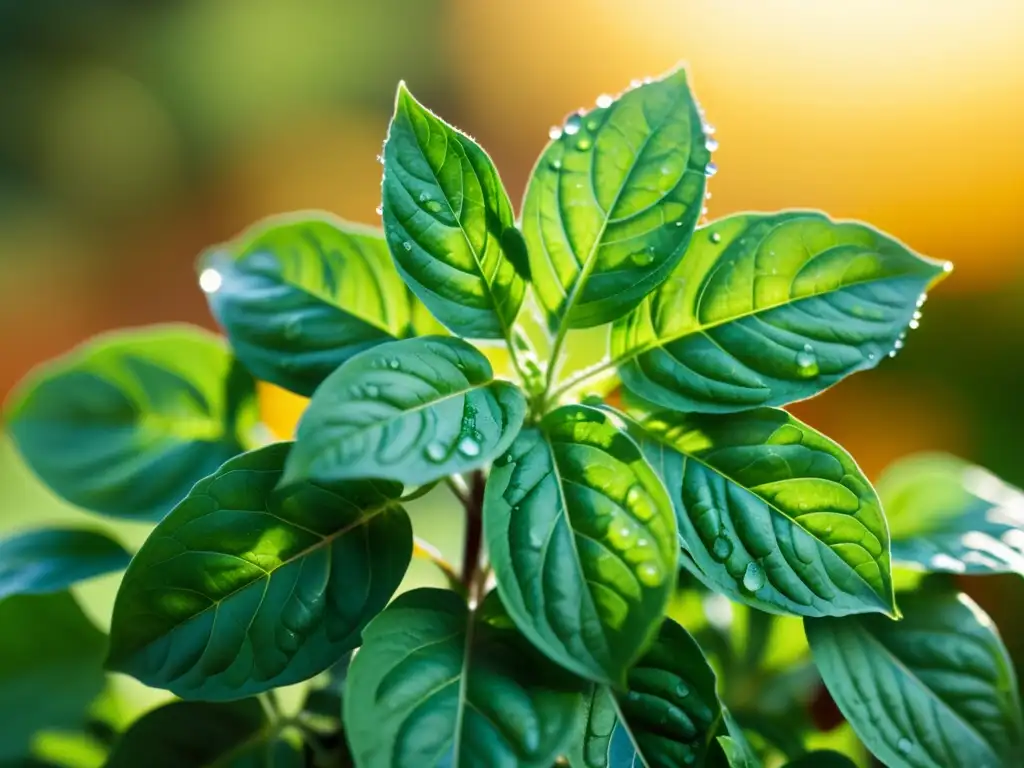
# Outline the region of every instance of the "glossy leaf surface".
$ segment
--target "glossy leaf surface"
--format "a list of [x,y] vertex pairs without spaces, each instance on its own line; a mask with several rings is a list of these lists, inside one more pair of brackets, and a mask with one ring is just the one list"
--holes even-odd
[[874,367],[884,356],[899,348],[927,289],[945,274],[943,264],[919,257],[897,241],[863,224],[835,221],[812,211],[775,214],[741,214],[715,222],[697,232],[681,262],[659,289],[612,329],[612,355],[625,385],[636,394],[663,407],[682,411],[729,412],[770,405],[781,405],[815,395],[851,373]]
[[549,768],[571,739],[579,706],[580,688],[559,685],[556,671],[513,630],[500,629],[470,616],[463,601],[453,592],[434,589],[418,589],[400,596],[364,630],[364,644],[350,665],[344,701],[344,722],[352,751],[360,768],[471,768]]
[[905,619],[896,623],[878,615],[804,621],[814,658],[831,695],[864,744],[886,765],[896,768],[945,768],[949,766],[1001,766],[1013,764],[1024,748],[1020,703],[1012,663],[989,617],[966,595],[932,589],[899,598]]
[[627,670],[654,637],[674,585],[678,547],[672,506],[636,444],[603,411],[583,406],[564,406],[545,417],[537,428],[524,429],[507,454],[495,464],[486,489],[484,509],[485,536],[503,602],[521,631],[541,650],[564,667],[592,680],[622,686]]
[[614,320],[630,310],[666,277],[681,258],[700,216],[706,183],[705,169],[710,159],[698,110],[683,69],[677,69],[660,79],[646,82],[614,99],[602,96],[595,110],[571,116],[537,161],[526,193],[522,219],[528,247],[533,284],[553,327],[586,328]]
[[303,214],[271,219],[243,235],[237,243],[230,243],[206,254],[200,264],[200,284],[206,292],[212,312],[227,333],[237,356],[255,376],[307,397],[337,367],[358,352],[405,335],[410,323],[410,304],[404,283],[395,269],[381,233],[339,220],[325,214]]
[[734,599],[771,612],[815,616],[894,611],[888,531],[876,493],[850,456],[833,442],[782,410],[765,408],[734,414],[681,414],[665,411],[642,416],[638,433],[645,456],[664,481],[676,510],[681,540],[697,570],[712,587]]
[[106,643],[105,636],[88,620],[70,593],[60,593],[40,595],[16,595],[0,601],[0,713],[0,762],[27,756],[33,735],[42,730],[75,728],[84,722],[88,706],[104,689],[102,661]]
[[397,94],[395,110],[384,149],[383,218],[385,233],[397,266],[411,289],[441,322],[459,335],[475,338],[510,338],[512,324],[522,303],[529,271],[522,237],[515,226],[512,207],[492,161],[478,144],[419,104],[402,83]]
[[363,625],[386,605],[403,577],[411,557],[412,539],[410,520],[396,501],[402,490],[398,484],[360,480],[320,484],[302,483],[276,490],[290,445],[276,444],[237,457],[196,485],[188,497],[161,522],[135,557],[122,582],[113,613],[109,668],[130,674],[148,685],[169,689],[181,697],[220,700],[239,698],[306,679],[324,670],[357,644]]
[[21,386],[6,410],[7,426],[26,462],[53,491],[77,506],[110,515],[149,520],[159,519],[185,496],[194,483],[243,450],[242,445],[257,419],[253,379],[234,365],[226,346],[216,336],[189,326],[160,326],[102,335],[36,372]]
[[933,572],[982,574],[999,573],[1016,573],[1024,576],[1024,492],[1005,483],[984,469],[952,456],[937,454],[927,454],[903,460],[889,468],[877,485],[891,526],[893,560]]
[[483,465],[507,448],[516,435],[527,411],[524,395],[511,383],[493,380],[493,370],[485,357],[467,342],[451,337],[425,337],[388,343],[354,357],[329,377],[317,392],[299,423],[297,444],[288,462],[286,477],[288,482],[306,479],[330,481],[347,478],[383,478],[417,486]]
[[0,541],[0,600],[14,594],[37,594],[61,591],[80,581],[126,568],[132,557],[120,544],[101,532],[87,529],[39,529],[22,532]]

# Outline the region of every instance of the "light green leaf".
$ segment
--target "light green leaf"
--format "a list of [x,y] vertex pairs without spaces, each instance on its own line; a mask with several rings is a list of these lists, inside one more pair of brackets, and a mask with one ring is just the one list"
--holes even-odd
[[831,750],[817,750],[808,753],[786,764],[785,768],[856,768],[856,764],[848,757],[838,752]]
[[[611,689],[607,685],[596,684],[584,697],[579,715],[580,721],[578,734],[567,757],[571,768],[615,768],[611,751],[613,737],[617,735],[616,731],[621,730],[616,702]],[[624,745],[628,762],[635,753],[627,734],[623,734],[626,741]]]
[[529,272],[523,240],[515,226],[512,207],[492,161],[479,145],[419,104],[402,83],[399,87],[394,112],[384,149],[383,219],[386,236],[396,263],[408,285],[438,319],[458,335],[475,338],[510,338],[511,329],[522,303]]
[[952,456],[940,454],[922,454],[899,462],[888,469],[879,481],[878,488],[890,524],[893,560],[933,572],[982,574],[1001,573],[1016,573],[1024,576],[1024,492],[1005,483],[984,469]]
[[453,337],[425,337],[388,343],[352,358],[328,378],[313,397],[297,429],[297,444],[288,461],[285,483],[303,480],[330,481],[348,478],[383,478],[411,485],[423,485],[443,477],[479,467],[504,451],[516,436],[526,414],[526,397],[511,383],[494,380],[492,368],[486,358],[469,343]]
[[453,592],[434,589],[418,589],[400,596],[364,630],[364,644],[351,663],[344,700],[344,721],[348,739],[359,768],[478,768],[549,768],[573,735],[580,697],[579,682],[561,679],[557,670],[531,648],[516,631],[497,628],[468,613],[465,603]]
[[165,688],[184,698],[228,701],[304,680],[323,671],[359,642],[361,628],[385,605],[399,585],[411,558],[412,536],[409,518],[396,501],[402,490],[398,484],[365,480],[294,484],[276,491],[290,445],[276,444],[237,457],[200,483],[156,528],[131,563],[121,585],[113,613],[108,667],[131,675],[150,686]]
[[616,427],[608,413],[585,406],[565,406],[547,415],[537,428],[526,428],[491,472],[484,500],[484,531],[502,600],[519,628],[540,650],[564,667],[587,678],[617,686],[624,684],[626,672],[654,638],[674,588],[678,551],[675,523],[670,501],[636,444]]
[[1024,748],[1024,729],[1013,664],[990,618],[968,597],[950,590],[931,589],[900,598],[905,620],[896,623],[877,615],[805,621],[805,629],[816,662],[832,698],[868,749],[890,768],[946,768],[950,766],[1007,766],[1016,763]]
[[711,224],[696,233],[682,261],[657,291],[613,327],[611,364],[617,364],[624,384],[636,394],[663,407],[684,411],[729,412],[769,405],[781,405],[815,395],[851,373],[874,367],[882,358],[902,347],[906,328],[913,323],[925,292],[951,267],[920,257],[893,239],[863,224],[835,221],[812,211],[776,214],[741,214]]
[[87,529],[58,529],[54,528],[25,531],[0,541],[0,600],[14,594],[40,594],[61,591],[80,581],[126,568],[131,556],[120,544],[101,532]]
[[[150,711],[134,723],[119,739],[103,768],[224,768],[299,768],[305,764],[299,751],[283,740],[275,740],[275,728],[267,719],[261,706],[254,697],[230,703],[174,702]],[[272,753],[274,759],[271,763],[268,758]]]
[[666,277],[681,258],[700,216],[706,183],[705,170],[710,160],[701,119],[684,70],[679,69],[634,88],[615,99],[603,96],[594,110],[570,116],[558,136],[546,147],[533,172],[524,200],[523,231],[528,245],[533,284],[553,328],[588,328],[614,320],[630,310]]
[[268,219],[242,235],[238,240],[208,252],[200,261],[200,285],[206,291],[211,310],[230,338],[235,354],[255,376],[307,397],[337,367],[358,352],[405,335],[410,323],[410,304],[404,283],[395,269],[381,232],[346,222],[322,213],[302,213]]
[[663,411],[641,416],[637,433],[645,455],[665,483],[675,507],[682,544],[697,568],[694,574],[733,599],[770,612],[812,616],[895,611],[891,575],[888,530],[877,496],[851,457],[835,443],[782,410],[765,408],[733,414],[685,414]]
[[41,595],[16,595],[0,601],[0,714],[0,762],[29,755],[31,738],[39,731],[75,728],[85,722],[88,706],[102,692],[104,685],[102,662],[106,639],[83,613],[72,596],[65,592]]
[[254,381],[234,363],[223,341],[200,329],[187,326],[156,326],[100,336],[30,375],[6,407],[7,426],[26,462],[51,489],[72,503],[95,512],[144,520],[157,520],[186,495],[194,483],[240,452],[257,418]]

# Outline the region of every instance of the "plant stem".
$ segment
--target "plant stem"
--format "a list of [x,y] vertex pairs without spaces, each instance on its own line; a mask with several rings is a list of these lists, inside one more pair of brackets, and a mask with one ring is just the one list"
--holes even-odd
[[451,491],[463,506],[467,506],[469,495],[469,489],[465,481],[461,475],[452,475],[445,478],[445,481]]
[[468,590],[474,582],[474,578],[479,567],[482,548],[483,530],[482,532],[484,490],[486,481],[482,471],[478,470],[471,475],[468,493],[464,501],[466,517],[466,526],[461,579],[462,583]]

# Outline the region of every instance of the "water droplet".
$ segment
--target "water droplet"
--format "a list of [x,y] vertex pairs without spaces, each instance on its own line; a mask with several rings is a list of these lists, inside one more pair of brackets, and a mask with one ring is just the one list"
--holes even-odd
[[919,328],[920,324],[919,320],[915,319],[911,319],[908,326],[911,330],[915,330]]
[[557,126],[552,126],[549,130],[549,139],[556,140],[560,138],[562,134],[561,128]]
[[637,79],[632,79],[630,82],[630,88],[633,89],[640,87],[642,84],[641,80]]
[[915,311],[912,317],[913,320],[920,320],[923,314],[919,311]]
[[657,510],[650,496],[639,485],[634,485],[628,491],[625,498],[625,503],[636,518],[642,521],[650,521],[655,515]]
[[376,157],[377,161],[382,165],[386,162],[382,154],[377,154]]
[[613,97],[607,94],[602,94],[597,97],[596,102],[596,106],[603,109],[609,107],[613,102]]
[[953,263],[950,261],[946,261],[943,265],[943,270],[946,274],[952,272],[953,268]]
[[903,755],[909,754],[913,746],[911,741],[905,737],[901,737],[897,743],[897,748]]
[[561,159],[555,158],[557,159],[552,160],[549,164],[550,169],[557,171],[562,168],[562,163]]
[[587,121],[586,126],[587,130],[591,132],[595,132],[600,126],[599,121],[595,119],[591,119]]
[[895,342],[894,343],[894,350],[899,350],[903,348],[904,344],[904,342],[902,338],[897,338]]
[[718,170],[717,165],[713,162],[709,162],[705,168],[705,175],[710,178],[716,174]]
[[637,540],[636,545],[639,548],[643,548],[649,545],[649,540],[643,537],[641,537]]
[[719,142],[715,139],[711,137],[706,138],[705,147],[709,152],[713,152],[717,150],[719,146]]
[[637,570],[637,576],[641,583],[647,586],[652,587],[658,586],[663,583],[664,576],[660,567],[654,563],[648,562],[639,566]]
[[429,444],[426,449],[427,458],[434,462],[440,462],[446,457],[447,451],[444,445],[436,441]]
[[576,149],[581,151],[585,151],[591,148],[592,142],[590,138],[585,137],[581,137],[576,144]]
[[702,127],[703,131],[706,135],[712,135],[716,133],[716,128],[711,124],[705,122]]
[[796,355],[796,361],[798,368],[797,374],[804,378],[809,378],[818,375],[819,371],[818,361],[816,355],[805,347],[805,349]]
[[285,324],[283,331],[284,338],[288,340],[295,340],[300,337],[302,328],[300,319],[294,318],[290,318]]
[[710,191],[706,191],[704,196],[705,200],[709,200],[712,199],[712,192]]
[[638,266],[645,266],[651,264],[654,260],[653,248],[649,248],[642,251],[635,253],[631,256],[631,261]]
[[916,304],[917,307],[920,308],[924,305],[927,300],[927,296],[925,293],[921,293],[918,298]]
[[701,211],[702,212],[700,212],[702,216],[707,216],[708,212],[708,207],[704,206],[702,206]]
[[873,352],[869,352],[867,355],[867,360],[870,361],[874,361],[876,358],[876,354]]
[[412,249],[412,243],[409,241],[403,241],[402,243],[402,247],[407,251],[411,251]]
[[888,357],[890,358],[894,358],[898,355],[897,354],[896,350],[893,350],[888,353]]
[[765,575],[763,569],[755,562],[750,562],[747,566],[742,579],[743,588],[751,592],[756,592],[764,586],[765,582]]
[[666,176],[672,173],[672,168],[668,165],[662,165],[660,168],[660,173]]
[[710,241],[715,244],[720,243],[722,238],[720,233],[716,232],[711,232],[709,236]]
[[582,123],[580,115],[576,113],[574,113],[567,118],[563,130],[566,135],[574,135],[579,132]]
[[620,551],[624,551],[631,548],[635,545],[638,533],[637,527],[627,520],[619,522],[613,522],[607,532],[607,538],[612,547]]
[[199,285],[202,291],[211,294],[216,292],[221,288],[223,281],[222,275],[216,270],[211,268],[207,268],[202,270],[199,277]]
[[391,358],[388,362],[388,366],[393,370],[398,370],[401,366],[399,359],[395,358]]
[[367,384],[364,389],[366,396],[373,398],[377,397],[380,393],[379,387],[373,384]]
[[684,752],[682,757],[684,764],[688,765],[692,765],[695,761],[696,758],[694,750],[688,749],[688,751]]
[[684,223],[682,220],[680,220],[675,222],[675,226],[678,227],[682,227]]
[[688,687],[682,683],[678,683],[675,689],[675,695],[679,698],[685,698],[689,695],[690,691]]
[[732,552],[733,548],[733,544],[726,534],[720,534],[714,541],[712,545],[712,554],[715,559],[721,562],[726,560]]
[[429,194],[425,192],[421,192],[418,197],[418,198],[421,203],[424,202],[428,201],[430,198]]
[[440,202],[433,200],[429,200],[426,204],[427,209],[431,212],[436,213],[441,211],[443,206]]
[[457,446],[459,452],[468,457],[475,457],[479,455],[481,451],[481,446],[477,439],[468,435],[463,437],[462,437]]
[[383,210],[382,206],[378,205],[375,209],[375,211],[378,216],[382,216]]

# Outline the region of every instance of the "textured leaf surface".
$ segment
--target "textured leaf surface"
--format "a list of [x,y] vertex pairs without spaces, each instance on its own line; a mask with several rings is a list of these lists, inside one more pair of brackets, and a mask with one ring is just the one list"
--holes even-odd
[[161,522],[135,557],[122,582],[113,613],[109,667],[130,674],[150,686],[166,688],[182,697],[225,701],[304,680],[324,670],[357,644],[363,625],[386,605],[403,577],[411,557],[412,539],[410,520],[396,501],[402,490],[398,484],[360,480],[323,484],[303,483],[276,490],[290,445],[276,444],[237,457],[196,485],[188,497]]
[[663,410],[642,417],[638,433],[644,453],[666,485],[676,510],[681,541],[709,585],[735,599],[770,612],[815,616],[894,610],[888,532],[877,496],[851,457],[832,441],[781,410],[765,408],[734,414],[680,414]]
[[527,412],[524,395],[512,384],[495,380],[488,360],[470,344],[452,337],[425,337],[388,343],[354,357],[329,377],[316,393],[298,426],[298,442],[287,464],[287,482],[305,479],[326,480],[367,477],[397,480],[409,485],[422,485],[454,473],[468,471],[489,461],[510,446]]
[[92,511],[139,519],[158,519],[185,496],[194,483],[243,450],[242,441],[257,420],[253,379],[235,366],[224,343],[206,331],[186,326],[163,326],[103,335],[34,373],[20,388],[6,410],[7,427],[28,464],[51,489],[72,503]]
[[43,595],[16,595],[0,601],[0,714],[0,762],[28,755],[31,738],[39,731],[75,728],[85,720],[87,707],[103,691],[104,681],[102,662],[106,642],[103,634],[93,626],[70,594],[63,592]]
[[531,177],[524,202],[523,229],[528,246],[533,285],[553,324],[581,329],[614,320],[636,306],[644,296],[666,278],[682,256],[701,213],[710,154],[705,146],[702,122],[684,70],[680,69],[635,88],[613,100],[604,96],[590,113],[571,115],[559,135],[544,150]]
[[934,572],[983,574],[996,573],[1016,573],[1024,576],[1024,492],[1005,483],[984,469],[952,456],[937,454],[926,454],[904,460],[892,466],[879,481],[878,490],[889,520],[894,560]]
[[661,287],[633,312],[615,324],[612,334],[612,361],[617,362],[623,382],[631,391],[660,406],[685,411],[728,412],[769,405],[781,405],[815,395],[851,373],[873,367],[887,354],[898,349],[927,289],[945,274],[943,264],[917,256],[900,243],[863,224],[833,221],[818,213],[792,212],[777,214],[742,214],[712,223],[695,234],[683,259]]
[[419,104],[402,84],[399,88],[395,109],[384,150],[383,220],[388,242],[399,270],[412,290],[445,326],[464,337],[509,339],[512,325],[521,306],[529,273],[522,237],[515,227],[512,207],[492,161],[479,145]]
[[273,728],[256,698],[251,698],[229,703],[174,702],[150,711],[138,720],[122,735],[109,756],[104,768],[217,768],[298,768],[304,764],[299,751],[285,742],[269,743],[273,737]]
[[471,617],[461,599],[451,591],[420,589],[401,595],[365,629],[363,645],[350,666],[346,690],[344,718],[347,735],[360,768],[477,768],[549,768],[573,734],[580,698],[579,688],[560,687],[549,665],[514,630],[500,629]]
[[526,429],[492,471],[486,490],[484,509],[485,535],[503,602],[521,631],[541,650],[564,667],[593,680],[621,686],[627,669],[640,655],[655,634],[674,586],[678,548],[674,517],[669,499],[635,443],[615,426],[608,413],[584,406],[564,406],[545,417],[537,428]]
[[333,218],[327,214],[304,214],[275,218],[259,225],[235,242],[209,252],[200,262],[200,283],[206,291],[211,310],[228,335],[237,356],[255,376],[307,397],[332,371],[356,353],[406,334],[411,320],[409,296],[379,232]]
[[1012,663],[989,617],[965,595],[934,589],[899,598],[905,619],[896,623],[878,615],[804,621],[815,660],[830,694],[865,745],[891,768],[944,768],[961,765],[994,768],[1015,764],[1024,749],[1020,705]]
[[101,532],[85,529],[39,529],[20,533],[0,541],[0,600],[15,594],[37,594],[61,591],[80,581],[126,568],[131,556],[120,544]]

